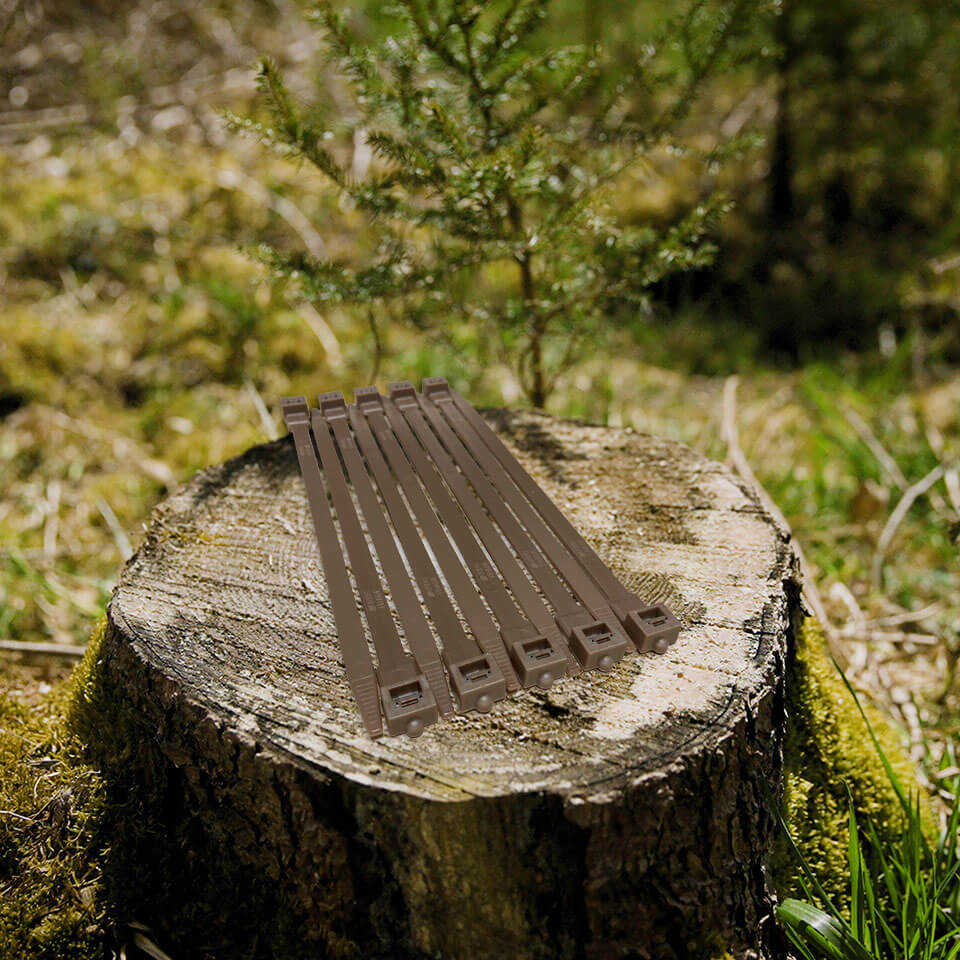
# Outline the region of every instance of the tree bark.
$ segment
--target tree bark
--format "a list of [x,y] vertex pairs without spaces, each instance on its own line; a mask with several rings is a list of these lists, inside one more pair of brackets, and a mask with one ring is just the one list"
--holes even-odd
[[[347,689],[293,445],[287,437],[201,473],[157,508],[142,546],[124,569],[110,605],[98,670],[125,744],[126,790],[151,799],[150,817],[160,825],[141,854],[168,865],[191,854],[190,909],[173,919],[145,864],[133,909],[179,957],[270,956],[289,930],[312,956],[407,958],[688,958],[722,943],[737,957],[766,956],[770,897],[766,867],[775,833],[784,725],[784,662],[799,601],[797,566],[788,538],[730,471],[677,444],[633,433],[523,413],[486,414],[524,463],[626,584],[651,602],[666,601],[685,623],[680,639],[665,655],[631,656],[608,675],[588,674],[514,696],[487,715],[458,716],[429,728],[418,740],[367,738]],[[220,856],[240,864],[284,909],[259,917],[251,934],[240,895],[226,888],[223,905],[208,907]]]

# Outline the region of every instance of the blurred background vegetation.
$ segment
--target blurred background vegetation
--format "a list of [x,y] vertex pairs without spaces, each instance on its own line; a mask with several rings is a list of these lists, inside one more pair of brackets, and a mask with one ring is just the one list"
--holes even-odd
[[[254,62],[266,53],[280,65],[295,102],[350,104],[319,52],[320,36],[298,0],[251,0],[198,4],[175,0],[0,0],[0,645],[0,677],[7,696],[31,708],[45,683],[64,675],[71,656],[49,656],[44,644],[81,648],[154,503],[194,471],[279,434],[278,398],[389,380],[444,373],[478,405],[525,402],[509,342],[462,318],[423,330],[397,307],[378,326],[348,304],[319,303],[249,254],[258,247],[355,263],[368,253],[368,217],[309,165],[293,163],[228,130],[224,113],[260,116]],[[713,456],[747,464],[787,518],[806,556],[828,639],[855,684],[884,708],[904,733],[931,793],[943,788],[941,753],[960,728],[960,573],[957,562],[960,479],[960,5],[949,0],[776,0],[760,6],[730,59],[704,81],[673,138],[618,181],[612,204],[627,227],[665,229],[696,204],[722,190],[733,209],[708,228],[715,257],[652,283],[641,300],[609,298],[605,322],[571,366],[555,366],[548,411],[670,436]],[[676,8],[665,1],[554,0],[541,43],[597,42],[628,65]],[[349,21],[360,37],[384,38],[394,22],[371,2],[353,8]],[[723,165],[702,161],[719,141],[753,140]],[[341,159],[347,166],[368,163],[363,137],[353,137]]]

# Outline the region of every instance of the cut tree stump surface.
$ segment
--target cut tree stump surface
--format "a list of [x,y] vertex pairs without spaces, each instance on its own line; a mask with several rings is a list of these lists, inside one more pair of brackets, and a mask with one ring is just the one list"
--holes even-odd
[[[481,801],[484,856],[506,858],[502,882],[512,901],[523,900],[526,881],[508,866],[512,843],[536,866],[531,890],[582,884],[586,903],[545,930],[526,908],[501,921],[505,939],[488,955],[571,956],[684,956],[681,931],[716,930],[739,952],[761,944],[756,928],[765,905],[764,863],[775,828],[768,804],[779,780],[785,656],[799,589],[790,540],[731,471],[678,444],[634,433],[529,413],[487,411],[487,420],[624,583],[646,601],[668,603],[685,627],[666,655],[630,655],[609,674],[590,673],[508,698],[487,715],[459,715],[428,728],[419,739],[367,737],[343,676],[336,634],[294,447],[289,437],[253,448],[234,460],[199,474],[157,508],[140,551],[125,566],[111,602],[103,658],[113,663],[134,707],[149,716],[152,704],[164,700],[157,735],[161,751],[193,783],[224,780],[208,730],[213,729],[237,775],[257,778],[256,765],[267,765],[275,791],[308,795],[310,780],[338,786],[362,831],[365,815],[371,824],[363,842],[379,856],[402,905],[373,910],[376,893],[357,894],[368,909],[343,936],[371,955],[486,956],[462,944],[472,934],[456,916],[459,881],[441,876],[448,851],[441,832],[431,839],[430,813]],[[287,797],[295,812],[273,842],[266,813],[255,842],[237,839],[237,848],[257,860],[296,863],[339,828]],[[547,812],[539,825],[488,812],[518,799]],[[302,876],[290,896],[327,928],[332,922]],[[549,840],[552,822],[569,841],[575,864],[550,865]],[[245,803],[228,784],[221,802],[202,815],[229,820]],[[416,848],[418,869],[389,847]],[[460,820],[450,843],[470,844]]]

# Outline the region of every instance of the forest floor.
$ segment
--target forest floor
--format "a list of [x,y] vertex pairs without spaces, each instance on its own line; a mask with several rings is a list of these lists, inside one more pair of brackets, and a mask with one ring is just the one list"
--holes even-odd
[[[351,239],[326,230],[328,222],[351,223],[319,177],[226,133],[218,110],[245,105],[253,96],[252,60],[265,49],[293,67],[308,62],[314,47],[294,5],[281,17],[252,2],[232,4],[229,21],[215,8],[159,3],[132,5],[114,18],[115,33],[81,22],[7,32],[0,69],[10,102],[0,112],[0,645],[0,687],[26,710],[51,710],[43,695],[68,673],[104,609],[121,563],[135,549],[142,526],[159,499],[197,470],[282,433],[277,405],[283,395],[349,388],[371,380],[371,343],[367,325],[341,313],[320,314],[270,277],[243,249],[267,238],[335,251]],[[722,338],[692,316],[620,341],[612,351],[588,357],[558,382],[550,411],[676,438],[713,457],[748,464],[789,523],[810,567],[809,588],[835,653],[853,682],[885,709],[911,746],[920,777],[935,791],[944,745],[960,733],[960,582],[955,539],[960,506],[960,370],[919,371],[910,344],[895,345],[884,358],[846,358],[785,372],[731,355],[727,375],[694,375],[704,354],[723,350]],[[519,402],[520,392],[510,367],[494,352],[474,368],[400,325],[388,331],[378,381],[447,373],[477,405]]]

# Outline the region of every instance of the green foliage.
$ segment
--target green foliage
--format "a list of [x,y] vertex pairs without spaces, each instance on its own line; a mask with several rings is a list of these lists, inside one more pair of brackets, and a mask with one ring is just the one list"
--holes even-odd
[[779,107],[785,111],[788,141],[780,147],[790,152],[793,198],[774,212],[789,219],[816,213],[828,240],[839,240],[846,227],[856,224],[876,230],[915,234],[932,211],[923,207],[943,202],[956,190],[960,147],[957,80],[960,75],[960,35],[957,2],[837,0],[828,6],[807,0],[790,0],[781,4],[774,28],[775,64],[781,86]]
[[[788,833],[788,839],[800,868],[798,883],[804,898],[787,897],[779,906],[776,913],[791,943],[805,960],[900,960],[913,957],[929,960],[953,960],[960,955],[960,807],[960,775],[950,777],[949,810],[936,844],[928,841],[929,817],[917,793],[906,788],[847,679],[843,677],[847,692],[857,707],[898,807],[897,819],[893,823],[859,811],[853,795],[847,788],[845,831],[846,888],[840,900],[829,890],[830,878],[813,864]],[[942,761],[944,769],[953,757],[949,750]]]
[[[742,145],[739,141],[699,152],[679,140],[680,126],[707,77],[718,70],[753,13],[753,0],[695,1],[625,65],[605,55],[599,47],[543,45],[539,32],[549,13],[545,0],[425,3],[407,0],[396,10],[400,27],[382,42],[365,42],[331,6],[321,6],[316,15],[330,60],[351,92],[350,107],[328,83],[327,97],[308,107],[297,104],[272,60],[261,60],[259,79],[270,120],[232,115],[231,123],[286,155],[315,167],[338,189],[344,202],[367,217],[369,254],[355,263],[260,246],[259,256],[276,271],[295,280],[305,296],[320,305],[347,305],[367,315],[379,350],[378,324],[398,314],[419,330],[445,330],[457,316],[497,340],[516,365],[527,398],[542,407],[553,387],[554,377],[602,339],[616,310],[632,314],[649,308],[649,288],[669,275],[707,265],[715,251],[708,235],[729,204],[720,192],[709,192],[672,223],[632,222],[619,213],[618,196],[641,168],[650,170],[659,150],[693,157],[710,169]],[[348,164],[349,144],[366,145],[369,163],[356,148]]]

